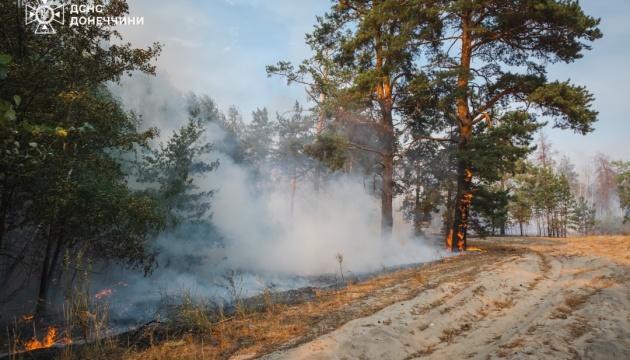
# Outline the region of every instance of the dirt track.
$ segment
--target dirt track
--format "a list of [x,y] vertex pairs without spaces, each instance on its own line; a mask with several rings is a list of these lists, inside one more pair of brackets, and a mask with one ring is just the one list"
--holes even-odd
[[630,359],[630,237],[594,237],[557,240],[533,239],[497,239],[477,242],[480,247],[492,247],[495,243],[507,244],[503,248],[504,256],[497,256],[493,262],[466,261],[464,266],[453,266],[450,275],[455,275],[456,281],[450,276],[436,278],[435,283],[410,300],[395,303],[367,317],[352,320],[336,330],[294,348],[263,356],[262,359],[449,359],[461,358],[482,359],[506,358],[513,359]]

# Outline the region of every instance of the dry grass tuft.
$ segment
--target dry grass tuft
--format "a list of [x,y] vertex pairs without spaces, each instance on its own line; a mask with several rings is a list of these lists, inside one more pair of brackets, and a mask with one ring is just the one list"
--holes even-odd
[[445,307],[440,310],[440,314],[444,315],[445,314],[451,311],[452,309],[453,311],[453,307],[449,306],[447,306]]
[[493,343],[501,339],[502,335],[500,334],[496,334],[495,336],[485,341],[485,344],[488,345]]
[[414,359],[420,357],[424,357],[432,354],[432,353],[436,351],[436,345],[430,345],[421,350],[415,352],[409,355],[402,360],[409,360]]
[[553,319],[566,319],[570,315],[576,310],[580,308],[589,298],[601,290],[597,289],[587,293],[579,294],[571,294],[565,295],[564,304],[559,306],[551,313],[550,318]]
[[440,340],[444,342],[451,343],[455,340],[457,336],[467,331],[471,328],[470,324],[466,323],[464,323],[458,328],[448,328],[443,330],[442,332],[442,336],[439,337]]
[[487,289],[482,285],[481,285],[477,287],[471,292],[475,295],[478,296],[482,296]]
[[522,347],[525,343],[525,341],[526,340],[518,338],[520,339],[516,339],[506,344],[500,345],[500,348],[508,349],[512,349]]
[[593,330],[593,327],[584,319],[579,318],[574,322],[570,324],[569,323],[568,329],[569,327],[569,334],[572,339],[576,339],[580,337]]
[[492,304],[496,309],[507,309],[512,307],[515,303],[513,299],[508,299],[504,301],[496,300],[493,301]]
[[553,311],[550,316],[550,319],[565,319],[572,313],[572,309],[566,306],[562,305],[553,310]]
[[497,356],[498,357],[502,358],[506,357],[510,355],[510,351],[505,349],[499,349],[495,351],[495,352]]
[[527,331],[527,334],[531,335],[532,334],[536,332],[541,325],[537,323],[531,325],[530,326]]
[[593,294],[583,294],[579,295],[569,295],[565,296],[565,302],[567,306],[574,310],[578,308],[588,300],[588,298]]

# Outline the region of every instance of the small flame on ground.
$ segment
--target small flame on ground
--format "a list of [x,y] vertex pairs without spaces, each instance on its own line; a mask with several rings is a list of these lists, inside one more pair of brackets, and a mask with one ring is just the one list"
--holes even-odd
[[106,289],[105,289],[94,295],[95,299],[101,300],[104,298],[110,298],[113,294],[115,290],[113,289],[117,286],[128,287],[128,284],[127,284],[122,281],[118,281],[112,288]]
[[35,316],[31,316],[23,315],[18,321],[18,323],[27,323],[33,321],[34,317]]
[[101,291],[94,296],[95,298],[100,300],[101,299],[105,297],[110,297],[112,294],[112,290],[110,289],[105,289]]
[[29,351],[42,348],[47,348],[52,346],[55,342],[55,338],[57,330],[56,328],[52,326],[48,328],[48,332],[45,338],[41,342],[34,337],[29,341],[24,344],[25,350]]
[[469,247],[471,246],[467,247],[467,251],[484,252],[486,251],[484,250],[483,250],[477,247]]

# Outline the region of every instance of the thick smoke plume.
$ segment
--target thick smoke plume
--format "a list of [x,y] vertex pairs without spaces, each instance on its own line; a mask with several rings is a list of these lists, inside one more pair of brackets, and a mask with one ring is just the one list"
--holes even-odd
[[[229,156],[217,150],[207,155],[208,161],[220,160],[220,167],[204,176],[192,179],[201,190],[216,190],[212,200],[212,222],[217,230],[204,236],[187,234],[185,228],[160,237],[158,242],[161,252],[160,265],[149,279],[123,272],[119,274],[129,286],[124,288],[124,293],[134,299],[164,291],[171,291],[184,287],[200,295],[225,297],[225,291],[221,287],[221,276],[231,270],[242,270],[244,275],[240,285],[245,296],[261,291],[261,281],[274,284],[279,289],[309,285],[306,276],[339,273],[338,253],[343,255],[343,271],[356,274],[379,270],[384,267],[435,260],[440,255],[437,250],[411,235],[411,229],[398,217],[392,239],[382,239],[380,233],[380,210],[376,201],[364,188],[364,179],[342,174],[324,182],[323,189],[316,193],[308,180],[298,183],[292,211],[289,183],[262,194],[252,194],[250,183],[251,169],[235,164]],[[142,114],[143,126],[160,128],[163,142],[187,120],[183,97],[159,75],[157,79],[135,79],[115,90],[127,108]],[[218,124],[211,124],[207,132],[208,140],[221,150],[226,135]],[[117,281],[116,275],[109,280]]]

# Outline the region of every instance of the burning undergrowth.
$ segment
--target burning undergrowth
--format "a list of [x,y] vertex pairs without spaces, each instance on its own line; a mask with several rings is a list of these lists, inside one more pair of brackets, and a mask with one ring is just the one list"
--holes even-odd
[[[195,185],[199,193],[214,191],[207,219],[208,227],[184,222],[176,229],[160,235],[155,245],[160,254],[157,268],[147,276],[112,265],[95,264],[87,283],[77,289],[75,284],[58,295],[51,309],[61,309],[46,315],[46,321],[37,320],[36,324],[8,338],[33,339],[44,346],[54,346],[62,333],[77,341],[88,341],[137,329],[148,322],[173,320],[172,310],[198,305],[212,313],[228,317],[237,315],[241,306],[259,308],[266,303],[290,303],[296,299],[314,297],[323,291],[334,291],[336,285],[358,283],[400,264],[423,264],[446,256],[422,239],[412,236],[411,228],[405,225],[400,214],[396,213],[393,235],[385,239],[381,237],[379,205],[373,192],[373,184],[366,184],[365,176],[341,172],[324,177],[317,192],[309,179],[289,179],[270,170],[266,183],[255,180],[262,170],[279,165],[264,161],[256,164],[237,162],[232,155],[225,129],[211,121],[205,130],[204,140],[215,145],[214,151],[200,155],[205,162],[219,161],[219,167],[206,174],[192,176],[187,181]],[[157,114],[150,125],[172,130],[174,121],[185,122],[186,112],[171,109],[167,114]],[[141,189],[144,185],[130,178],[130,185]],[[56,333],[48,337],[50,326],[54,326]],[[12,349],[27,349],[21,342]],[[162,140],[167,141],[170,134],[164,132]],[[28,312],[28,306],[24,306],[20,315]],[[220,321],[213,317],[209,323]]]
[[225,152],[226,133],[219,125],[211,123],[207,130],[207,141],[217,145],[217,150],[205,155],[208,162],[218,159],[219,167],[206,175],[194,177],[190,180],[202,191],[215,190],[211,202],[211,227],[202,228],[183,224],[176,230],[163,235],[158,239],[157,246],[161,254],[158,260],[159,267],[148,277],[120,269],[107,269],[94,281],[93,289],[110,298],[110,315],[125,326],[151,321],[165,294],[185,291],[196,297],[206,298],[222,306],[235,303],[237,299],[251,298],[267,291],[280,292],[312,287],[325,287],[344,282],[364,280],[372,274],[401,264],[424,263],[444,257],[443,253],[423,239],[412,236],[411,228],[404,223],[398,213],[392,237],[385,239],[380,236],[380,207],[366,187],[363,178],[348,173],[328,177],[319,191],[315,191],[306,179],[296,185],[296,192],[292,193],[281,177],[262,191],[253,188],[251,167],[237,162]]
[[[13,341],[4,352],[11,354],[50,348],[45,354],[59,354],[66,345],[82,346],[86,344],[99,344],[123,337],[141,337],[140,342],[150,346],[153,341],[163,341],[166,333],[174,336],[214,334],[219,324],[236,319],[245,319],[260,313],[271,314],[278,309],[316,301],[363,287],[375,278],[419,267],[422,264],[413,264],[385,267],[373,272],[353,272],[344,268],[343,257],[336,256],[338,272],[320,275],[301,276],[297,275],[274,276],[272,280],[250,272],[238,270],[227,271],[218,276],[200,290],[202,285],[198,283],[196,288],[181,287],[174,289],[161,288],[154,293],[145,293],[142,299],[128,297],[130,285],[120,280],[108,288],[102,289],[92,295],[85,293],[68,300],[61,309],[62,313],[44,320],[26,316],[18,320],[9,337]],[[147,331],[160,333],[150,341],[143,337]]]
[[[71,346],[62,348],[62,342],[55,342],[52,348],[36,350],[28,354],[29,359],[110,359],[115,358],[138,359],[186,358],[228,358],[233,355],[248,353],[264,353],[282,346],[293,346],[335,329],[350,319],[368,315],[393,303],[409,299],[447,279],[445,270],[470,266],[465,259],[459,262],[441,261],[431,264],[409,264],[402,267],[383,268],[377,273],[356,274],[346,273],[346,283],[341,283],[339,274],[310,277],[310,281],[317,282],[322,285],[277,292],[268,287],[255,296],[239,298],[227,305],[195,294],[185,289],[163,293],[155,318],[116,335],[111,333],[104,338],[94,340],[87,344],[81,341],[74,341]],[[496,255],[487,253],[469,257],[476,263],[483,260],[474,258]],[[23,354],[14,353],[12,359],[25,358]],[[240,276],[234,272],[226,276]],[[337,281],[331,285],[323,285]]]

